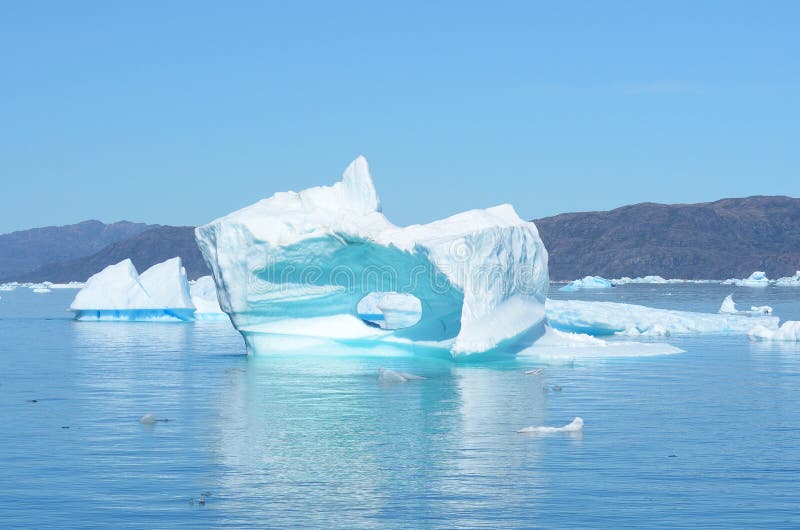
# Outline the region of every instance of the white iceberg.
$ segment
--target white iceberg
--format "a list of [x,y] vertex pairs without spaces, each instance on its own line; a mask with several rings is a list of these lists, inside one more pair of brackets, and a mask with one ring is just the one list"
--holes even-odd
[[750,310],[737,310],[735,304],[732,294],[724,299],[718,312],[721,314],[738,314],[761,315],[771,314],[773,310],[771,306],[751,306]]
[[[481,353],[512,353],[527,346],[543,333],[544,303],[548,287],[547,254],[534,224],[521,219],[510,205],[466,212],[428,224],[397,227],[384,218],[365,158],[359,157],[348,166],[340,182],[299,192],[282,192],[196,229],[197,241],[218,285],[220,305],[243,336],[250,352],[270,352],[292,343],[286,336],[323,337],[357,349],[381,343],[407,349],[460,357]],[[417,324],[399,329],[383,329],[358,317],[358,302],[371,293],[408,293],[420,301],[421,315]]]
[[778,279],[773,283],[777,286],[788,287],[800,287],[800,271],[796,271],[794,275],[790,277],[783,277]]
[[595,335],[608,335],[617,334],[633,336],[643,335],[664,336],[675,334],[713,333],[736,334],[747,334],[757,323],[769,329],[777,329],[779,319],[775,317],[763,316],[716,314],[679,311],[653,308],[629,304],[609,302],[589,302],[573,300],[559,300],[547,299],[547,318],[550,325],[558,330]]
[[561,291],[575,291],[585,289],[604,289],[613,287],[612,282],[599,276],[587,276],[581,279],[575,280],[560,288]]
[[192,320],[194,311],[190,296],[185,270],[182,266],[181,259],[177,257],[155,265],[147,270],[140,276],[129,258],[107,267],[87,280],[86,284],[77,294],[70,307],[78,320],[148,320],[185,321]]
[[195,312],[194,316],[196,320],[228,320],[227,316],[220,307],[218,300],[216,287],[212,276],[203,276],[192,282],[191,281],[189,286],[192,304],[195,308]]
[[604,340],[587,334],[563,331],[555,329],[548,325],[543,336],[519,354],[523,357],[532,357],[542,362],[558,364],[578,362],[621,357],[636,357],[677,354],[685,351],[664,342],[640,342],[616,340]]
[[736,279],[734,278],[726,280],[722,282],[724,284],[747,287],[767,287],[770,285],[770,281],[764,271],[755,271],[746,279]]
[[560,427],[536,426],[532,426],[521,429],[516,432],[520,433],[547,434],[562,432],[578,432],[582,430],[584,426],[584,420],[580,417],[576,417],[572,422],[564,426]]
[[44,294],[52,292],[50,288],[42,286],[40,287],[32,287],[31,289],[33,293],[42,294]]
[[777,329],[769,328],[762,325],[758,325],[752,328],[748,334],[751,340],[764,341],[800,342],[800,321],[786,321]]
[[80,289],[84,287],[86,283],[76,281],[72,281],[67,283],[53,283],[49,285],[49,289]]
[[0,284],[0,291],[13,291],[20,285],[16,282],[8,282],[10,283],[6,283]]

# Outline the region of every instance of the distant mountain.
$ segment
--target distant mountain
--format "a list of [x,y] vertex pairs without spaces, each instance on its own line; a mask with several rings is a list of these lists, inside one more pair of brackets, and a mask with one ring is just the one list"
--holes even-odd
[[[535,220],[550,256],[550,278],[556,280],[570,280],[589,275],[599,275],[610,278],[656,274],[668,278],[709,279],[742,278],[757,270],[764,270],[770,278],[793,275],[800,267],[800,199],[780,196],[756,196],[708,203],[671,205],[643,203],[604,212],[569,213]],[[177,227],[123,222],[106,225],[96,220],[75,225],[42,228],[0,235],[0,281],[82,281],[111,264],[130,257],[139,271],[171,257],[181,256],[191,280],[210,273],[197,247],[192,226]]]
[[140,272],[155,264],[176,256],[181,257],[189,279],[194,279],[210,273],[196,244],[193,227],[186,226],[180,227],[157,225],[126,240],[116,242],[90,255],[67,261],[44,266],[30,272],[6,279],[24,282],[52,281],[56,282],[85,281],[90,276],[108,266],[127,258],[131,259]]
[[124,221],[108,224],[93,220],[70,225],[37,228],[0,235],[0,278],[8,278],[22,275],[47,264],[61,262],[92,254],[113,243],[127,239],[150,229],[152,225]]
[[598,275],[608,278],[627,276],[659,275],[666,278],[709,279],[742,278],[757,270],[764,270],[770,278],[793,275],[800,267],[800,199],[781,196],[756,196],[744,198],[726,199],[708,203],[667,205],[651,203],[638,204],[604,212],[568,213],[535,220],[550,257],[550,277],[555,280],[570,280],[589,275]]

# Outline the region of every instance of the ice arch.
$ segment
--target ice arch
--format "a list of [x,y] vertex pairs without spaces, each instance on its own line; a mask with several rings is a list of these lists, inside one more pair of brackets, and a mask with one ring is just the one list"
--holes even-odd
[[[198,244],[213,273],[221,306],[244,337],[250,353],[309,346],[314,341],[289,339],[301,337],[335,341],[350,348],[370,347],[378,343],[421,351],[445,352],[455,357],[488,352],[514,353],[543,334],[544,304],[548,289],[547,254],[534,224],[521,219],[510,205],[464,212],[429,224],[396,227],[383,216],[366,160],[360,156],[347,167],[341,181],[329,186],[279,193],[196,229]],[[394,331],[369,325],[352,312],[369,292],[406,292],[419,300],[422,317],[415,325]]]

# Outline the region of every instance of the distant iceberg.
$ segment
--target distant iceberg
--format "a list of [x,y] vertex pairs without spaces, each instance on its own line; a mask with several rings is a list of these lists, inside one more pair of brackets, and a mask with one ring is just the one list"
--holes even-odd
[[800,321],[786,321],[777,329],[772,328],[761,325],[754,326],[748,334],[751,340],[762,341],[800,342]]
[[77,320],[181,321],[192,321],[195,309],[192,303],[185,271],[179,256],[153,266],[140,275],[129,258],[107,267],[87,280],[86,284],[77,294],[70,307]]
[[560,288],[559,290],[568,292],[586,289],[604,289],[613,287],[612,282],[599,276],[587,276],[581,279],[575,280]]
[[724,284],[747,287],[767,287],[770,285],[770,281],[764,271],[755,271],[746,279],[736,279],[734,278],[726,280],[722,282]]
[[771,314],[773,311],[772,307],[768,306],[751,306],[750,310],[737,310],[735,304],[734,300],[732,295],[728,295],[723,301],[719,310],[719,314],[747,314],[754,315]]
[[789,287],[800,287],[800,271],[797,271],[793,276],[789,277],[783,277],[778,279],[774,282],[776,286]]
[[768,329],[777,329],[779,319],[776,317],[701,313],[659,309],[636,305],[610,302],[589,302],[573,300],[559,300],[547,299],[547,318],[551,326],[559,330],[594,335],[611,335],[616,334],[632,336],[646,335],[655,336],[666,336],[674,334],[713,333],[746,334],[758,323]]
[[189,285],[192,304],[196,310],[194,316],[196,320],[228,320],[227,316],[221,309],[218,301],[216,287],[212,276],[203,276],[192,282]]
[[675,280],[671,281],[663,278],[663,277],[655,275],[640,277],[633,278],[625,277],[610,280],[613,285],[640,284],[656,284],[679,283],[684,281],[682,280]]
[[[544,304],[549,284],[546,251],[534,224],[521,219],[510,205],[464,212],[429,224],[396,227],[383,216],[366,159],[359,157],[348,166],[340,182],[299,192],[282,192],[196,229],[197,241],[218,285],[220,305],[243,336],[250,352],[268,352],[325,339],[350,349],[367,348],[381,344],[408,351],[462,358],[478,354],[512,354],[534,342],[544,332]],[[404,312],[418,322],[398,330],[380,326],[380,317],[394,319]],[[395,305],[398,298],[386,298],[385,293],[406,294],[419,301],[420,315],[404,306]],[[359,303],[372,293],[384,293],[367,301],[377,312],[359,314]]]

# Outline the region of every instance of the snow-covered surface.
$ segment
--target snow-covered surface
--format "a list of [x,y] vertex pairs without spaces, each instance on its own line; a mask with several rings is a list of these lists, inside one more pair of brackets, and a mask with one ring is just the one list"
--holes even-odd
[[760,325],[755,326],[749,331],[749,336],[752,340],[765,341],[772,341],[795,342],[800,341],[800,321],[786,321],[777,329],[770,328]]
[[140,277],[130,258],[109,266],[91,277],[77,294],[70,307],[78,320],[190,320],[194,311],[194,307],[191,302],[185,271],[182,266],[180,258],[173,258],[148,269]]
[[770,285],[770,281],[764,271],[755,271],[746,279],[728,279],[721,283],[725,284],[747,287],[767,287]]
[[[544,301],[548,290],[547,254],[534,224],[521,219],[510,205],[465,212],[429,224],[397,227],[384,218],[365,158],[359,157],[348,166],[340,182],[299,192],[283,192],[196,229],[198,244],[213,272],[221,306],[244,337],[251,352],[271,348],[269,339],[253,335],[290,330],[304,336],[328,335],[330,319],[347,320],[348,325],[336,330],[335,338],[391,342],[413,348],[418,345],[460,356],[497,350],[510,352],[528,345],[543,332]],[[420,302],[423,316],[415,326],[387,332],[374,327],[357,318],[357,303],[369,293],[389,291],[413,294]]]
[[611,281],[599,276],[587,276],[581,279],[575,280],[560,288],[561,291],[576,291],[586,289],[604,289],[614,287]]
[[532,426],[521,429],[517,433],[546,434],[562,432],[578,432],[582,430],[584,426],[584,420],[580,417],[576,417],[572,422],[561,427],[537,426]]
[[560,330],[597,335],[605,335],[618,334],[632,336],[646,335],[657,336],[667,336],[673,334],[709,333],[746,334],[758,323],[769,329],[777,329],[779,319],[775,317],[761,316],[700,313],[661,309],[629,304],[610,302],[592,302],[572,300],[557,300],[547,299],[547,317],[551,326]]

